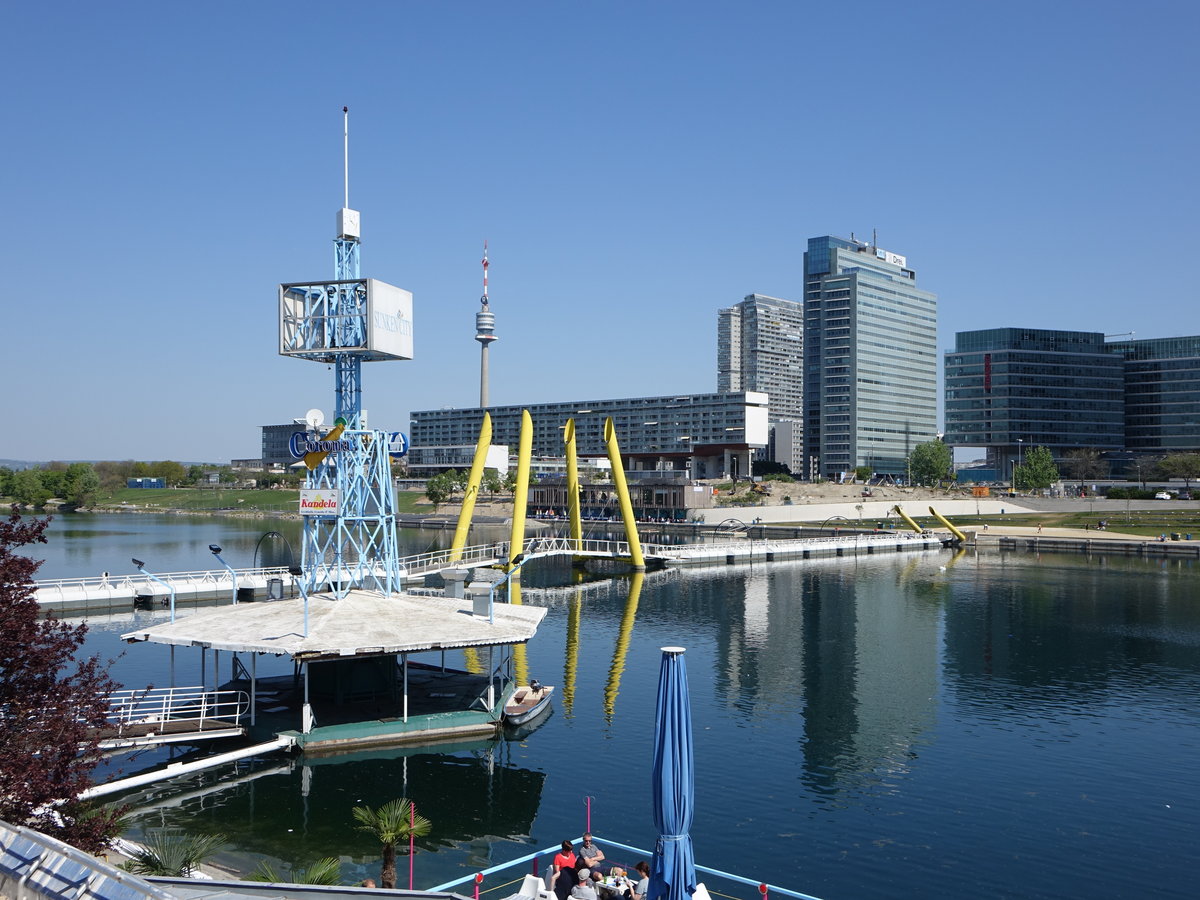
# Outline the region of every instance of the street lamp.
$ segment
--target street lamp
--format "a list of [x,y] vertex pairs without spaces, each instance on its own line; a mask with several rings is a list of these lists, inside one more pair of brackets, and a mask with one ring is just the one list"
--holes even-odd
[[[1016,468],[1020,468],[1022,464],[1023,438],[1017,438],[1018,448],[1018,458],[1016,462]],[[1016,492],[1015,483],[1015,470],[1014,468],[1013,489],[1014,493]]]
[[234,606],[238,601],[238,581],[236,572],[220,555],[222,548],[215,544],[210,544],[209,549],[217,560],[229,571],[232,577],[232,600]]
[[171,617],[170,621],[174,624],[175,618],[176,592],[174,587],[151,573],[145,570],[145,563],[137,558],[130,559],[140,572],[152,580],[168,589],[170,596],[170,609]]

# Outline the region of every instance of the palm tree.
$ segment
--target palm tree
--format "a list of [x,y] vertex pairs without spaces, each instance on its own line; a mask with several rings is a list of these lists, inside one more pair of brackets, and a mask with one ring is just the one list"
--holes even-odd
[[207,859],[212,856],[227,839],[221,834],[201,834],[191,835],[171,830],[158,830],[149,833],[145,838],[144,846],[138,849],[124,865],[125,869],[136,874],[169,877],[187,877]]
[[380,888],[391,889],[396,888],[396,846],[412,837],[424,837],[432,828],[430,820],[415,814],[413,804],[406,798],[397,798],[376,809],[365,807],[353,807],[354,818],[360,823],[358,830],[373,834],[381,842],[383,859]]
[[340,860],[335,857],[328,857],[318,860],[306,868],[292,868],[284,874],[265,861],[260,861],[257,868],[247,880],[256,882],[326,885],[339,885],[341,881]]

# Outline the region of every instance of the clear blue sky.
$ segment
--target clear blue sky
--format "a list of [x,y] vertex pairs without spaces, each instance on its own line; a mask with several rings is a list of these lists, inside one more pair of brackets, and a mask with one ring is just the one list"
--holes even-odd
[[276,354],[276,284],[330,277],[335,214],[342,201],[342,105],[351,107],[351,205],[363,212],[363,273],[414,292],[417,360],[366,365],[363,400],[374,426],[406,430],[410,409],[476,405],[481,241],[491,242],[491,294],[500,340],[491,348],[493,404],[715,391],[715,312],[752,292],[800,299],[803,245],[814,234],[879,236],[879,245],[907,256],[921,286],[940,295],[940,348],[960,330],[1017,325],[1129,332],[1146,337],[1200,333],[1194,263],[1200,248],[1197,163],[1200,3],[1022,2],[1002,3],[415,2],[10,4],[5,13],[2,267],[12,281],[2,317],[7,383],[0,400],[0,458],[215,460],[259,455],[259,426],[332,406],[332,372]]

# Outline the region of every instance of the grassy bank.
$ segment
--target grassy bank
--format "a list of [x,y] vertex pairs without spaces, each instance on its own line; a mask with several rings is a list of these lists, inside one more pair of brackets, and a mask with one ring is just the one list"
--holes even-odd
[[[299,494],[297,490],[214,488],[141,489],[122,488],[111,492],[103,492],[96,500],[95,507],[99,509],[127,508],[132,506],[141,511],[228,512],[275,514],[280,513],[297,513]],[[417,506],[425,495],[412,491],[399,491],[397,495],[397,513],[413,513],[430,512],[428,504]],[[9,500],[0,504],[6,506],[13,501]]]

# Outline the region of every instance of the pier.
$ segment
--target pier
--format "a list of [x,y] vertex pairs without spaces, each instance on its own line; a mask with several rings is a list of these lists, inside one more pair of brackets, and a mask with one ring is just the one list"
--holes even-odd
[[[933,549],[945,543],[947,538],[933,532],[888,532],[849,531],[822,537],[760,538],[751,531],[741,537],[714,542],[691,544],[641,544],[646,560],[656,566],[692,566],[810,558],[814,556]],[[177,600],[219,600],[222,596],[234,597],[234,581],[229,569],[163,573],[153,580],[142,574],[38,581],[34,595],[43,609],[56,612],[103,612],[128,609],[132,604],[167,605],[170,596],[163,583],[173,588]],[[503,561],[506,545],[496,542],[464,548],[457,556],[448,548],[401,558],[399,588],[424,585],[427,577],[453,570],[497,567]],[[569,557],[576,559],[628,560],[632,554],[628,541],[537,537],[525,541],[525,562],[538,558]],[[297,577],[286,567],[259,567],[236,570],[237,601],[253,600],[265,589],[269,601],[298,597]]]

